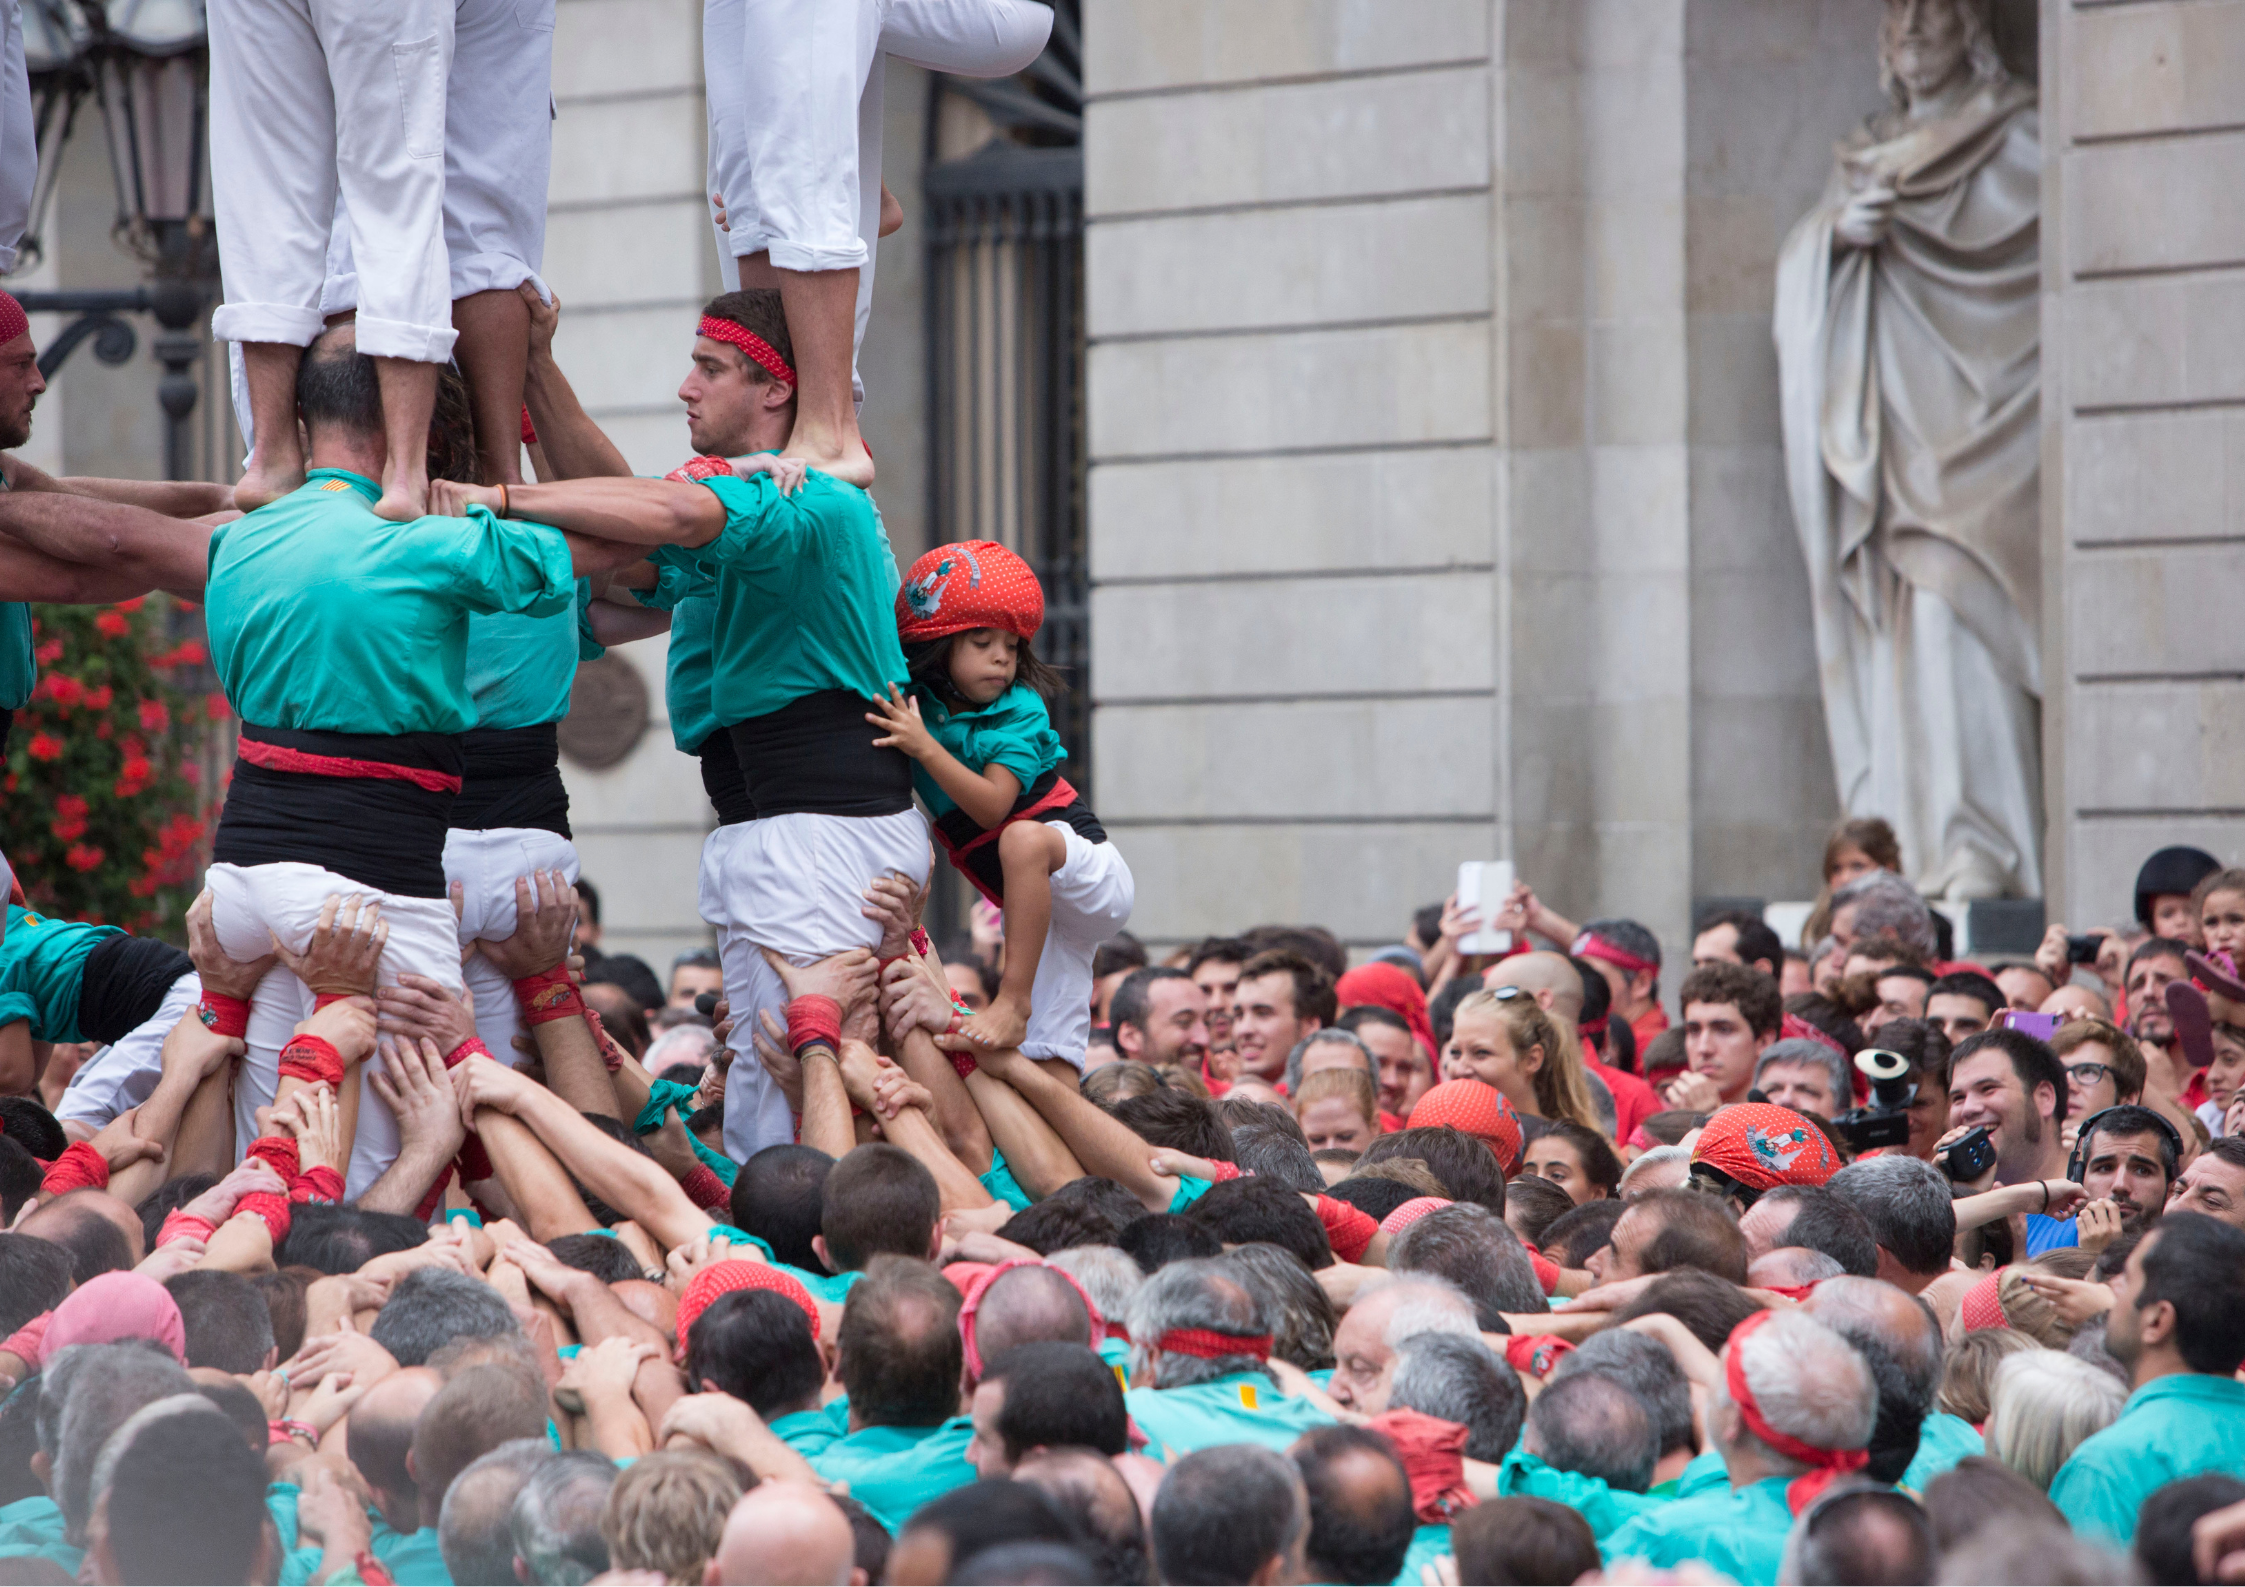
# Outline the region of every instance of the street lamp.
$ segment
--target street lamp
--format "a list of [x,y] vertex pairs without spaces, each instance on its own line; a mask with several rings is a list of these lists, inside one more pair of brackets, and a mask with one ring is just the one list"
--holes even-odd
[[158,393],[168,420],[164,461],[168,479],[189,477],[190,420],[198,395],[192,367],[204,348],[196,328],[214,285],[216,251],[207,180],[208,62],[205,14],[201,0],[21,0],[27,62],[37,87],[40,176],[24,252],[36,258],[61,153],[83,104],[90,98],[100,112],[119,207],[112,237],[151,266],[152,284],[126,292],[34,292],[21,294],[26,309],[79,315],[40,358],[42,373],[52,374],[82,340],[94,335],[96,358],[120,364],[133,352],[133,334],[118,313],[151,312],[162,329],[152,348],[165,370]]

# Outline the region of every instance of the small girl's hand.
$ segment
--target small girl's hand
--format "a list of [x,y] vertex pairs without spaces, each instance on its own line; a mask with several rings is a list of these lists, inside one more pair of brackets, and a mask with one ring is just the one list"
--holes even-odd
[[918,699],[907,696],[892,682],[889,699],[872,701],[873,709],[865,715],[868,723],[884,730],[886,735],[875,740],[875,747],[894,747],[915,760],[926,761],[936,748],[932,735],[924,724]]
[[793,495],[801,489],[807,476],[808,466],[804,460],[773,455],[759,455],[734,464],[734,473],[740,477],[749,477],[758,473],[767,473],[771,475],[779,492],[783,497]]

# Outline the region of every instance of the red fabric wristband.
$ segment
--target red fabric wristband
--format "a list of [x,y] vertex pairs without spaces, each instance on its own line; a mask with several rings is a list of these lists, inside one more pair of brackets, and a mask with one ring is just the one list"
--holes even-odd
[[1211,1172],[1210,1183],[1219,1183],[1237,1179],[1243,1177],[1243,1172],[1236,1163],[1213,1159],[1210,1163]]
[[208,1219],[181,1209],[176,1209],[167,1215],[155,1243],[160,1248],[180,1238],[195,1238],[206,1242],[215,1234],[216,1226]]
[[585,1013],[585,1008],[581,994],[564,964],[546,971],[516,980],[512,984],[525,1025],[533,1026]]
[[593,1035],[597,1047],[601,1053],[606,1070],[612,1074],[620,1072],[625,1056],[621,1048],[606,1031],[604,1023],[597,1011],[587,1006],[580,1006],[582,1016]]
[[108,1164],[101,1152],[85,1141],[69,1145],[46,1171],[40,1190],[42,1197],[58,1196],[80,1189],[106,1189],[110,1177]]
[[284,1181],[293,1181],[301,1171],[299,1150],[296,1142],[291,1138],[280,1136],[262,1136],[253,1141],[244,1154],[246,1158],[256,1158],[274,1169]]
[[795,998],[787,1006],[788,1039],[790,1050],[798,1056],[810,1045],[821,1044],[839,1052],[841,1008],[834,999],[814,994]]
[[477,1134],[469,1133],[454,1163],[463,1186],[487,1180],[493,1176],[494,1168]]
[[325,1083],[340,1090],[344,1075],[344,1065],[339,1051],[323,1037],[300,1033],[281,1049],[279,1057],[279,1078],[294,1078],[310,1083]]
[[1555,1335],[1510,1335],[1505,1342],[1505,1354],[1508,1364],[1518,1371],[1540,1378],[1546,1376],[1556,1365],[1559,1359],[1574,1348],[1571,1343]]
[[444,1201],[445,1193],[454,1171],[452,1164],[447,1166],[424,1195],[414,1214],[416,1221],[426,1224],[434,1217]]
[[252,1214],[263,1220],[270,1234],[273,1248],[277,1251],[286,1239],[291,1225],[291,1203],[285,1195],[268,1192],[253,1192],[241,1198],[235,1215]]
[[473,1056],[493,1057],[478,1036],[471,1035],[444,1056],[445,1067],[453,1068]]
[[344,1197],[344,1180],[334,1168],[322,1164],[305,1171],[291,1180],[288,1196],[292,1203],[315,1202],[338,1205]]
[[315,1013],[335,1003],[345,1001],[354,996],[362,994],[323,992],[315,994]]
[[1316,1212],[1325,1229],[1335,1255],[1342,1260],[1354,1263],[1359,1261],[1372,1240],[1379,1232],[1379,1224],[1365,1212],[1344,1201],[1322,1195],[1316,1198]]
[[729,1203],[730,1190],[707,1164],[697,1163],[696,1167],[679,1181],[681,1187],[696,1207],[705,1211]]
[[915,927],[909,937],[910,946],[915,953],[923,957],[933,953],[931,940],[923,927]]
[[371,1551],[361,1550],[354,1557],[354,1566],[364,1587],[395,1587],[395,1578]]
[[960,1049],[949,1051],[946,1055],[950,1060],[955,1071],[962,1080],[976,1072],[978,1068],[978,1060],[971,1050]]
[[526,446],[538,445],[538,439],[529,409],[525,405],[522,410],[520,424],[520,442]]
[[15,1355],[30,1367],[36,1369],[40,1367],[43,1357],[43,1338],[53,1315],[51,1310],[37,1315],[0,1343],[0,1350]]
[[202,992],[197,1014],[204,1025],[220,1036],[232,1038],[245,1037],[251,1010],[251,1002],[206,989]]
[[1529,1249],[1528,1253],[1538,1281],[1547,1297],[1557,1292],[1562,1270],[1558,1265],[1537,1251]]

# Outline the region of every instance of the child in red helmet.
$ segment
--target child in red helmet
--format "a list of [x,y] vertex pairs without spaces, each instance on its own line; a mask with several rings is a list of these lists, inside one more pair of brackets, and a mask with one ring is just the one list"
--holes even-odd
[[898,594],[896,611],[913,690],[877,704],[866,720],[885,731],[876,746],[899,749],[914,761],[913,782],[954,865],[1005,913],[1006,949],[1001,985],[989,1008],[967,1021],[961,1033],[994,1051],[1017,1047],[1032,1059],[1061,1058],[1081,1071],[1088,1037],[1092,952],[1128,921],[1134,894],[1132,875],[1088,806],[1057,770],[1066,753],[1052,727],[1043,696],[1061,682],[1030,648],[1043,616],[1043,595],[1034,573],[1014,552],[992,541],[973,541],[936,548],[916,561]]

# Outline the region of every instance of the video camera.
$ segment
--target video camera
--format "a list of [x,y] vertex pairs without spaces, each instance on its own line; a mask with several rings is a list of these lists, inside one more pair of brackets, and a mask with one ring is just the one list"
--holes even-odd
[[1907,1145],[1909,1137],[1909,1110],[1919,1092],[1917,1083],[1906,1078],[1912,1067],[1910,1060],[1890,1049],[1866,1048],[1855,1054],[1854,1065],[1871,1083],[1871,1099],[1866,1105],[1849,1110],[1831,1120],[1832,1128],[1853,1155],[1874,1149]]

